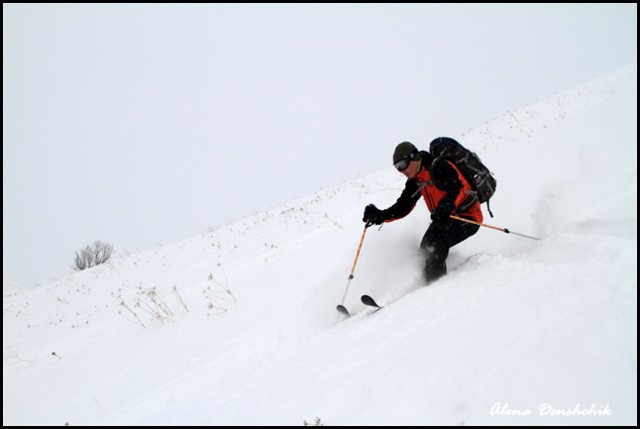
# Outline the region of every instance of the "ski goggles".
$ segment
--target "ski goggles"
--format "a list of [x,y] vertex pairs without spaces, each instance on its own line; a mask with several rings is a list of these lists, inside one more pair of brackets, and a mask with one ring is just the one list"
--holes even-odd
[[394,167],[400,172],[401,172],[407,169],[410,164],[410,162],[414,159],[417,154],[418,153],[411,153],[410,155],[402,159],[394,164]]

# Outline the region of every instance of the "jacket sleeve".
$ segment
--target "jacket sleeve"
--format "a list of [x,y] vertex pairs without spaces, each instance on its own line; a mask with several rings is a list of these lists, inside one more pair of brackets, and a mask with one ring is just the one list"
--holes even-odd
[[382,211],[386,223],[389,222],[400,219],[408,215],[413,209],[421,196],[418,185],[416,180],[410,178],[406,183],[403,192],[394,204],[388,208]]
[[456,208],[456,202],[460,193],[463,189],[463,185],[458,176],[458,173],[454,167],[446,160],[441,160],[432,165],[432,180],[437,188],[446,192],[446,195],[439,201],[438,205],[435,209],[443,212],[447,214],[450,214],[454,212]]

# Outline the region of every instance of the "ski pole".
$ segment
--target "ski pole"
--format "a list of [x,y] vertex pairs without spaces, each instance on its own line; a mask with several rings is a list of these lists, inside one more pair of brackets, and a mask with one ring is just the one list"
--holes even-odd
[[351,281],[354,277],[354,273],[361,249],[365,236],[367,229],[373,224],[367,222],[363,230],[357,250],[353,263],[350,275],[349,276],[347,286],[340,305],[344,305],[344,304]]
[[507,233],[509,233],[527,238],[540,241],[542,239],[511,231],[506,228],[501,228],[477,222],[463,218],[454,215],[450,215],[451,218],[473,224],[493,229]]

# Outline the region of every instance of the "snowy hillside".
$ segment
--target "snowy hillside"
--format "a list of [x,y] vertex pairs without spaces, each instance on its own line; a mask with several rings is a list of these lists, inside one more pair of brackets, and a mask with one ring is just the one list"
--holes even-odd
[[[334,310],[343,295],[362,228],[362,210],[369,202],[385,208],[397,198],[405,180],[392,167],[174,244],[119,259],[32,290],[3,285],[3,425],[301,425],[317,418],[325,425],[565,425],[637,424],[637,71],[634,65],[499,118],[457,139],[478,153],[498,178],[498,188],[487,223],[542,238],[539,242],[485,229],[450,252],[449,275],[429,287],[421,287],[421,258],[416,250],[429,221],[422,201],[406,219],[368,230],[345,305],[357,315],[346,320]],[[387,307],[375,313],[358,302],[361,294],[370,293]],[[425,149],[434,135],[414,144]],[[402,136],[389,144],[388,159]]]

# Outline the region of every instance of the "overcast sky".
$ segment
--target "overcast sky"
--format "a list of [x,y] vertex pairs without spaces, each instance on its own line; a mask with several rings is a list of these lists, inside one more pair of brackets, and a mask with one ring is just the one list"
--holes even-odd
[[[637,61],[637,5],[45,5],[3,4],[3,279],[33,285],[70,273],[75,251],[97,239],[113,243],[118,256],[193,237],[209,228],[390,166],[392,150],[399,141],[410,140],[425,149],[431,139],[444,134],[457,137],[491,119]],[[542,169],[545,153],[534,164]]]

